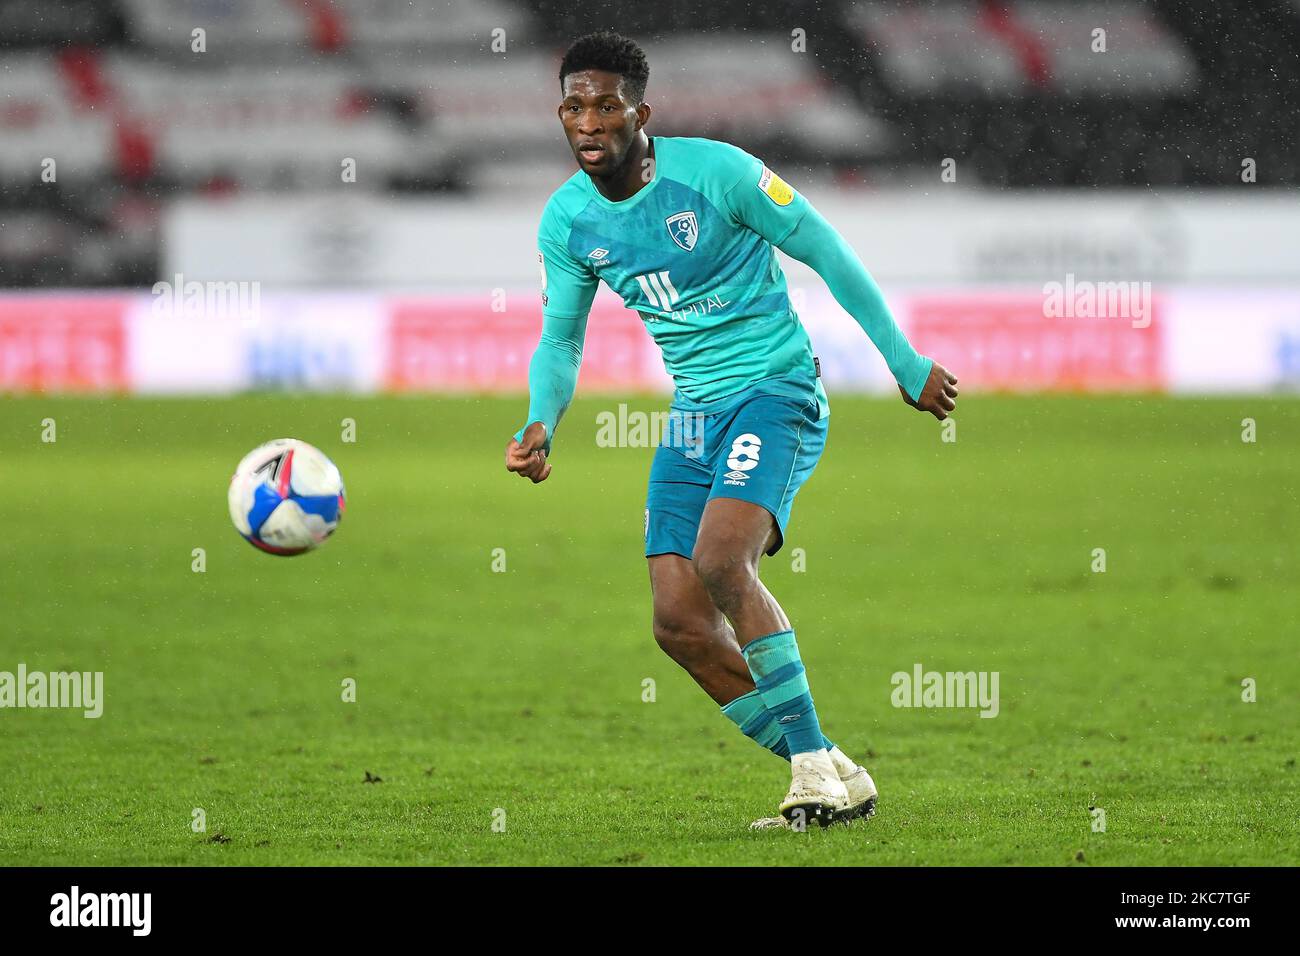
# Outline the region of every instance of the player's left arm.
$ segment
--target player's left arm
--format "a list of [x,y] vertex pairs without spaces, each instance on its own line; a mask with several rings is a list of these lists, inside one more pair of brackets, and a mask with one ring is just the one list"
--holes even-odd
[[778,247],[792,257],[807,264],[821,276],[840,305],[858,322],[881,353],[894,376],[905,402],[942,420],[954,410],[958,393],[957,378],[936,362],[916,351],[896,323],[877,284],[847,241],[816,209],[809,205],[804,214],[790,234]]
[[895,379],[906,403],[943,420],[954,409],[958,393],[956,377],[931,359],[916,352],[892,316],[879,287],[846,239],[801,195],[755,159],[754,164],[727,193],[727,206],[736,218],[790,256],[803,262],[819,274],[841,307],[856,320],[880,352]]

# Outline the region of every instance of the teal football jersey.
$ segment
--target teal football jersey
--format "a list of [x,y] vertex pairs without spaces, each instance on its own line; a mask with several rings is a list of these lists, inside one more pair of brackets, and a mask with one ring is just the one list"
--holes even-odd
[[614,203],[600,194],[580,169],[550,197],[538,228],[544,311],[549,318],[585,319],[600,280],[621,296],[627,308],[636,311],[662,352],[665,366],[677,386],[673,406],[692,411],[714,410],[760,385],[764,391],[818,399],[824,417],[829,407],[815,370],[810,340],[792,306],[775,248],[788,237],[810,207],[806,199],[752,155],[733,145],[708,139],[653,137],[652,179],[629,199]]

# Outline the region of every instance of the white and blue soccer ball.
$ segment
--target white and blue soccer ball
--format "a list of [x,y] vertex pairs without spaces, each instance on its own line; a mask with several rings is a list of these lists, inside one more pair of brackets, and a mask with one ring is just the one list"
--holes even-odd
[[336,530],[345,508],[345,490],[339,469],[324,453],[309,443],[296,439],[275,439],[256,448],[241,460],[231,480],[228,497],[231,518],[238,532],[254,546],[268,553],[284,556],[298,555],[318,547]]

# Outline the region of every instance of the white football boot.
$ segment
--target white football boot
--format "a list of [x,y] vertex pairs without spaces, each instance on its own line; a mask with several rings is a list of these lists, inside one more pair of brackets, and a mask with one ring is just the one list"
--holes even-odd
[[[844,754],[839,748],[835,746],[827,754],[831,764],[844,787],[847,795],[847,807],[832,814],[831,822],[847,822],[860,817],[869,817],[873,815],[878,794],[873,780],[867,771]],[[756,830],[775,829],[791,829],[792,821],[784,816],[760,818],[751,824],[750,829]]]
[[849,810],[849,796],[826,749],[821,750],[793,755],[791,760],[792,782],[785,798],[778,808],[782,816],[796,826],[814,820],[824,827]]
[[828,754],[835,769],[848,794],[848,807],[834,819],[847,821],[862,817],[869,817],[874,815],[878,792],[873,780],[865,768],[857,764],[837,747],[833,747]]

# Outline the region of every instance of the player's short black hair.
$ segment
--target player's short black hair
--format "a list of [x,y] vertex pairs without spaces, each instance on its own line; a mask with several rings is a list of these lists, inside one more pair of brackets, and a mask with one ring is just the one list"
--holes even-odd
[[623,78],[623,93],[638,105],[643,101],[649,76],[649,65],[644,53],[635,42],[612,31],[605,30],[589,34],[578,39],[568,48],[561,63],[559,78],[562,90],[565,77],[574,72],[594,69],[616,74]]

